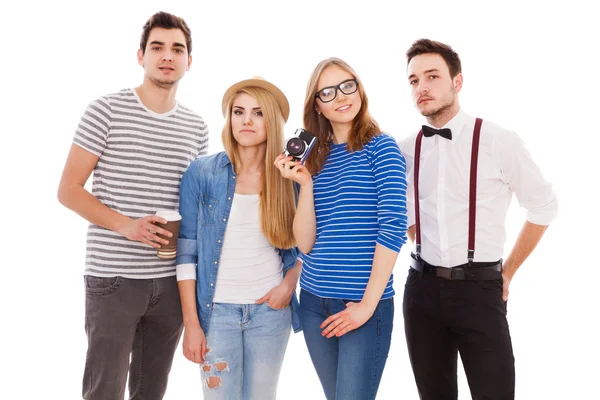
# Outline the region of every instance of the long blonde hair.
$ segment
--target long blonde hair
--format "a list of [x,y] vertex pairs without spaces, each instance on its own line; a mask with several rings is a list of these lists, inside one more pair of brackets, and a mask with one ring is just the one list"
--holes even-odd
[[238,144],[233,135],[231,127],[231,115],[233,103],[239,94],[245,93],[254,98],[257,102],[261,109],[267,137],[264,170],[261,177],[260,210],[261,227],[266,237],[273,246],[283,249],[289,249],[295,245],[292,227],[296,209],[294,186],[291,180],[283,178],[273,163],[276,157],[283,152],[284,144],[284,118],[274,96],[267,90],[257,87],[246,87],[239,90],[235,95],[231,96],[228,102],[225,124],[222,133],[223,146],[235,170],[239,172],[239,155]]
[[306,166],[312,175],[318,174],[322,168],[329,153],[332,139],[333,131],[330,121],[324,116],[316,112],[316,94],[319,89],[317,85],[321,75],[326,68],[335,65],[352,75],[358,83],[358,91],[362,104],[361,108],[353,121],[346,148],[351,152],[359,150],[373,138],[380,133],[380,128],[368,111],[368,99],[361,81],[355,71],[344,61],[338,58],[333,57],[321,61],[315,68],[308,83],[304,105],[304,113],[303,117],[304,129],[314,134],[317,138],[317,145],[306,159]]

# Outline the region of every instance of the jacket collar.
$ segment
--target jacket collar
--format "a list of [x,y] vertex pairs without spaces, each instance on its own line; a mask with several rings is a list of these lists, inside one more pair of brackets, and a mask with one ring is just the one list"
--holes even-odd
[[222,155],[219,165],[222,169],[223,168],[231,164],[231,162],[226,152],[223,152]]

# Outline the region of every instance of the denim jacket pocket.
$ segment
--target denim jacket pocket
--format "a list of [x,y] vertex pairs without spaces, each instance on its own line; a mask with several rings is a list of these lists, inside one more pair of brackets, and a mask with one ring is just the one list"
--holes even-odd
[[215,218],[215,211],[217,207],[219,200],[215,198],[205,194],[201,194],[200,198],[201,202],[200,218],[200,222],[204,225],[213,225],[216,223]]

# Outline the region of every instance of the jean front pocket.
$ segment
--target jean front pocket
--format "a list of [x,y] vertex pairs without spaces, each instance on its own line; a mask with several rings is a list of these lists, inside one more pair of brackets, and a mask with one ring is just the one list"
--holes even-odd
[[87,295],[96,296],[103,296],[108,295],[115,292],[121,285],[123,278],[119,276],[113,277],[99,277],[88,275],[87,274],[84,278],[86,293]]
[[200,198],[201,204],[200,210],[200,215],[199,217],[202,225],[214,225],[216,221],[215,220],[215,211],[217,207],[219,200],[215,198],[205,194],[201,194]]
[[282,311],[289,307],[289,304],[286,304],[284,307],[280,308],[276,308],[271,306],[268,302],[265,302],[265,303],[270,310],[277,311]]

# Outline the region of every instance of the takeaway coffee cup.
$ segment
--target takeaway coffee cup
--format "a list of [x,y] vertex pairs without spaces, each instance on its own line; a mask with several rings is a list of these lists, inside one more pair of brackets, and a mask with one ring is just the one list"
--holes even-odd
[[159,237],[167,239],[170,244],[161,244],[161,248],[157,250],[157,257],[164,259],[172,259],[176,257],[177,243],[180,225],[181,215],[177,211],[169,210],[158,210],[155,215],[167,220],[166,224],[155,222],[156,225],[172,233],[172,237],[163,236],[157,233]]

